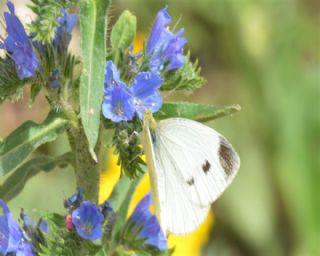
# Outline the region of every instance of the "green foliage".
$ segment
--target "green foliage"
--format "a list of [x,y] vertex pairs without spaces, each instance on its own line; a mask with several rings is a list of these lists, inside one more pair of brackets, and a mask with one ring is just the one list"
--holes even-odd
[[89,144],[91,154],[94,159],[96,158],[95,154],[93,150],[98,138],[100,122],[101,104],[103,99],[104,89],[105,68],[106,48],[106,37],[107,21],[106,23],[107,8],[109,4],[109,0],[98,0],[92,1],[80,0],[80,24],[81,48],[82,72],[80,86],[80,113],[82,122]]
[[55,29],[58,23],[57,20],[61,15],[61,8],[67,8],[71,6],[77,2],[77,0],[31,0],[31,4],[29,7],[37,16],[36,20],[30,26],[30,32],[36,32],[35,39],[42,42],[49,42],[52,40]]
[[205,84],[206,80],[200,75],[201,69],[198,64],[197,60],[193,63],[190,58],[190,52],[189,52],[186,57],[186,61],[184,65],[184,66],[177,70],[173,70],[168,72],[165,72],[164,82],[161,87],[161,90],[189,90],[191,91],[197,89],[201,87]]
[[58,114],[53,112],[51,112],[43,123],[39,124],[35,123],[31,121],[28,121],[23,124],[14,131],[0,143],[0,176],[3,176],[19,167],[32,152],[41,145],[54,140],[58,137],[58,135],[64,131],[68,125],[68,120],[65,119]]
[[194,120],[201,122],[206,122],[212,120],[238,112],[242,108],[238,105],[222,106],[207,105],[203,104],[199,104],[184,102],[176,102],[172,103],[165,103],[159,112],[155,113],[154,116],[157,119],[164,119],[173,117],[177,117],[186,118]]
[[76,231],[68,231],[65,225],[65,217],[57,214],[49,214],[44,218],[48,221],[50,233],[46,235],[47,245],[42,247],[39,255],[42,256],[54,255],[57,256],[83,256],[94,255],[100,250],[100,246],[96,245],[90,241],[82,239],[77,235]]
[[112,30],[111,37],[112,52],[113,60],[116,65],[119,64],[119,58],[121,54],[125,49],[129,48],[130,45],[133,41],[136,34],[136,29],[137,23],[136,18],[133,14],[126,10],[121,15],[114,26]]
[[122,176],[113,191],[109,199],[109,201],[117,215],[117,218],[114,226],[112,230],[111,237],[104,237],[104,243],[108,251],[113,250],[115,246],[121,242],[121,233],[124,226],[127,218],[129,205],[132,197],[137,185],[139,184],[140,179],[142,175],[133,180],[126,176]]
[[72,158],[73,156],[71,152],[70,152],[54,158],[42,155],[34,158],[25,163],[20,167],[11,175],[8,177],[0,187],[0,197],[7,202],[9,201],[20,193],[29,179],[30,179],[42,171],[49,172],[53,170],[54,168],[58,167],[62,168],[67,166],[66,165],[72,162]]
[[118,163],[121,167],[121,171],[130,177],[134,178],[144,172],[143,167],[145,164],[141,157],[143,151],[141,147],[141,143],[139,134],[141,133],[142,129],[141,123],[139,119],[135,118],[134,122],[122,122],[115,125],[115,130],[113,138],[113,143],[115,147],[115,154],[119,155]]
[[0,71],[1,69],[0,76],[0,103],[1,103],[7,99],[13,100],[18,99],[20,98],[22,94],[22,90],[23,86],[27,83],[28,80],[20,80],[16,72],[14,61],[9,57],[8,56],[4,58],[0,58]]

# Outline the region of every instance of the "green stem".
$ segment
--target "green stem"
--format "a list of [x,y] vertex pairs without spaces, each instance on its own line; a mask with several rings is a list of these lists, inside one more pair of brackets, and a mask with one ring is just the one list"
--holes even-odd
[[[99,185],[100,169],[101,167],[99,162],[94,161],[90,152],[88,142],[82,126],[78,128],[73,128],[68,131],[69,141],[72,149],[75,154],[75,164],[74,162],[77,187],[79,188],[83,188],[84,194],[85,199],[94,202],[98,202]],[[97,156],[100,156],[101,146],[101,142],[99,139],[95,148],[95,152]]]

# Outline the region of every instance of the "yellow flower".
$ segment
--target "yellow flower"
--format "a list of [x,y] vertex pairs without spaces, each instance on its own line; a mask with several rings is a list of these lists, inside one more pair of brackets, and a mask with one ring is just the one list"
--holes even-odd
[[[214,216],[211,211],[203,224],[194,232],[188,235],[184,236],[178,236],[170,235],[168,239],[168,243],[170,248],[175,247],[174,256],[201,256],[201,249],[208,239],[210,231],[214,221]],[[117,164],[117,156],[113,155],[111,149],[108,153],[108,160],[106,168],[101,174],[100,179],[100,185],[99,202],[101,203],[107,199],[110,195],[114,186],[117,182],[120,176],[120,168]],[[137,204],[148,191],[150,191],[150,187],[148,173],[142,179],[133,196],[129,209],[129,216]]]

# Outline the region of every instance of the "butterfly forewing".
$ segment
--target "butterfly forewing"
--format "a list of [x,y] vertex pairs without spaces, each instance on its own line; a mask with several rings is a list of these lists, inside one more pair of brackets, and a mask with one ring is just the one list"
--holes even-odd
[[176,118],[171,118],[160,122],[156,130],[159,143],[158,147],[155,147],[155,154],[157,155],[161,152],[165,152],[166,156],[163,157],[169,158],[175,167],[171,169],[165,167],[165,174],[170,176],[169,172],[175,172],[176,176],[180,176],[181,181],[178,186],[182,186],[186,194],[186,197],[194,203],[203,206],[205,206],[215,201],[228,186],[236,175],[240,165],[240,160],[238,155],[235,151],[232,146],[224,137],[214,130],[198,122],[186,119]]
[[172,118],[161,121],[154,130],[145,125],[144,142],[148,166],[150,173],[151,185],[157,188],[152,188],[152,194],[154,198],[157,216],[160,220],[161,225],[164,230],[176,234],[185,234],[191,232],[199,226],[205,218],[208,212],[211,203],[216,200],[232,181],[238,170],[240,165],[239,157],[229,142],[221,135],[214,130],[200,123],[191,120],[178,118]]

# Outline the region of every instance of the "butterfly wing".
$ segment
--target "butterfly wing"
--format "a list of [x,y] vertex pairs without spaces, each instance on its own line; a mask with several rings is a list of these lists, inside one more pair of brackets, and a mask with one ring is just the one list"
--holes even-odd
[[[175,166],[174,172],[183,180],[182,185],[190,200],[199,205],[205,206],[215,201],[230,184],[238,171],[240,166],[240,158],[227,139],[213,129],[198,122],[186,119],[178,118],[171,118],[160,122],[156,130],[160,148],[154,147],[159,151],[164,151],[167,155],[166,157],[172,158]],[[156,150],[156,155],[159,154]],[[168,168],[167,172],[171,171]]]
[[176,172],[165,172],[166,168],[173,170],[175,167],[175,162],[171,162],[171,158],[167,158],[167,151],[159,151],[159,145],[155,145],[153,140],[155,135],[153,132],[152,136],[148,127],[143,130],[144,132],[143,143],[148,165],[152,197],[156,215],[164,232],[168,232],[176,234],[185,234],[191,232],[202,223],[207,215],[210,206],[205,206],[205,207],[196,205],[188,199],[187,195],[180,185],[182,181]]
[[[200,123],[191,120],[179,118],[170,118],[160,122],[156,128],[148,130],[150,154],[146,154],[152,186],[157,192],[152,194],[158,201],[155,205],[157,215],[160,220],[162,228],[176,234],[183,234],[191,232],[200,225],[206,216],[209,208],[210,203],[216,200],[219,196],[229,185],[238,171],[240,164],[240,160],[237,154],[229,142],[221,135],[214,130]],[[152,167],[150,167],[150,158],[151,162]]]

